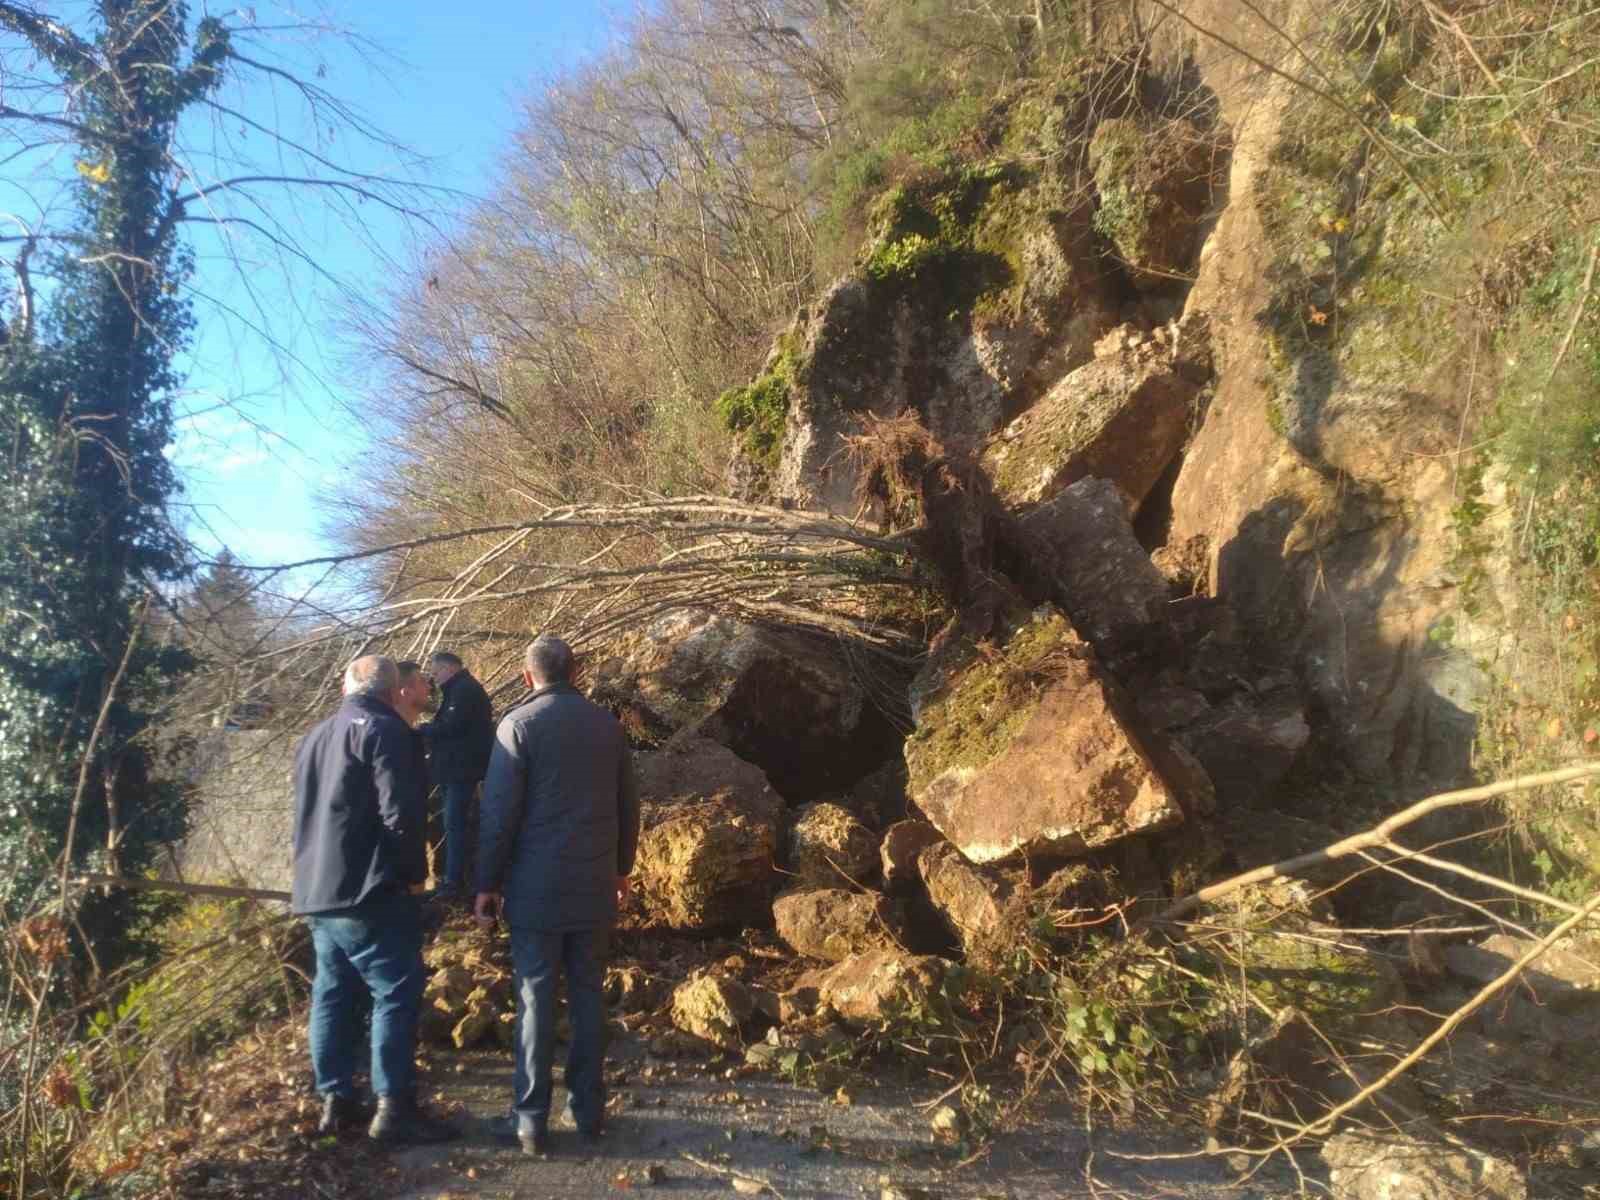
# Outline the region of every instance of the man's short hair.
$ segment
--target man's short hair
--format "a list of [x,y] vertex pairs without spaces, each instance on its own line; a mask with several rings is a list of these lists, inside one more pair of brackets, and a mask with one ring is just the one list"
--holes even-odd
[[380,655],[368,655],[356,659],[346,667],[343,688],[345,696],[362,695],[381,697],[393,692],[399,685],[400,679],[398,667],[394,659]]
[[422,670],[421,664],[413,660],[402,660],[396,663],[398,675],[399,685],[403,686],[407,683]]
[[436,651],[430,657],[430,663],[437,664],[442,663],[459,670],[464,666],[462,659],[454,653],[446,651]]
[[574,660],[573,651],[565,641],[552,634],[541,634],[528,646],[525,656],[525,668],[536,680],[543,683],[570,682]]

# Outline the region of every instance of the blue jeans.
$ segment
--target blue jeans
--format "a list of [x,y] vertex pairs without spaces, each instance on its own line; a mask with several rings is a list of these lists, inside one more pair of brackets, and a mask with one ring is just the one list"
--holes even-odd
[[468,816],[476,784],[468,781],[442,783],[444,815],[445,845],[444,883],[459,890],[465,886],[465,867],[468,830]]
[[597,1130],[604,1119],[605,1095],[603,1076],[603,976],[610,929],[550,932],[511,926],[511,946],[517,986],[517,1013],[513,1110],[536,1124],[546,1124],[551,1106],[555,1031],[555,1001],[559,971],[566,972],[571,1034],[565,1080],[573,1116],[579,1130]]
[[419,903],[415,897],[400,892],[369,900],[354,909],[305,917],[312,934],[316,967],[309,1018],[310,1050],[316,1090],[325,1095],[353,1096],[359,1031],[357,1007],[362,988],[371,995],[371,1080],[373,1093],[382,1097],[410,1097],[415,1085],[414,1048],[420,1001],[425,983]]

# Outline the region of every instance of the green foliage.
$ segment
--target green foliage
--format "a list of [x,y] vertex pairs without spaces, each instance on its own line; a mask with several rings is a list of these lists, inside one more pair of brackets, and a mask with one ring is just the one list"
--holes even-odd
[[814,171],[814,185],[827,196],[818,224],[818,272],[826,277],[847,268],[869,226],[869,209],[888,183],[915,173],[939,172],[951,168],[955,158],[954,147],[978,124],[985,107],[974,95],[959,95],[935,105],[930,111],[911,114],[898,120],[878,139],[865,144],[851,141],[846,148],[819,156]]
[[714,409],[726,428],[738,436],[747,455],[769,472],[776,469],[781,454],[782,440],[796,369],[793,353],[785,349],[779,355],[771,369],[744,387],[728,389],[716,399]]
[[[36,53],[54,63],[74,97],[83,130],[77,191],[78,237],[95,255],[60,255],[51,265],[56,280],[36,323],[12,329],[0,351],[0,490],[8,499],[0,515],[0,850],[1,902],[13,909],[26,903],[43,861],[62,850],[69,813],[89,735],[134,630],[135,600],[144,587],[180,576],[183,555],[164,508],[178,484],[164,451],[171,439],[172,396],[180,381],[173,363],[187,345],[192,319],[179,287],[193,266],[168,216],[170,144],[180,115],[219,83],[230,44],[223,24],[211,17],[198,23],[188,61],[185,6],[134,0],[103,8],[104,39],[118,47],[118,69],[61,50],[62,30],[48,25],[30,35]],[[157,841],[174,833],[175,795],[151,782],[141,734],[148,724],[147,702],[184,663],[181,655],[138,649],[92,754],[73,854],[108,843],[107,794],[118,806],[119,865],[137,870]]]

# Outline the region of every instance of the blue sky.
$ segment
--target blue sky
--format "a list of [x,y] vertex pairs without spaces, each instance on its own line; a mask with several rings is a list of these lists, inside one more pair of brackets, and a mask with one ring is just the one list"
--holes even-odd
[[[363,445],[363,431],[343,403],[363,379],[340,336],[338,291],[307,267],[282,270],[248,255],[245,279],[204,233],[197,244],[196,290],[269,325],[278,347],[202,304],[172,456],[185,481],[184,511],[193,537],[204,552],[225,545],[247,563],[285,562],[327,553],[315,500]],[[492,0],[372,0],[340,4],[337,17],[352,32],[382,48],[379,61],[334,37],[283,42],[280,55],[428,162],[422,176],[430,183],[480,195],[491,188],[498,160],[521,119],[521,100],[543,80],[604,47],[611,25],[596,6],[535,0],[517,4]],[[372,244],[364,244],[312,199],[289,210],[296,234],[324,270],[360,292],[377,295],[417,253],[415,239],[402,222],[362,210]],[[259,90],[239,98],[253,112],[289,111],[284,97]],[[381,152],[357,151],[371,168],[389,169]],[[256,19],[268,22],[264,3]]]

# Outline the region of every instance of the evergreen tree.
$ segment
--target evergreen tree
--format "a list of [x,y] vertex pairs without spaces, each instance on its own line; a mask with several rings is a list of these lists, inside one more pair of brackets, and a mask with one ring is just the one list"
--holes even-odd
[[181,546],[164,513],[178,484],[163,451],[171,439],[175,359],[186,346],[192,319],[181,288],[193,264],[177,233],[183,200],[174,186],[172,143],[181,114],[218,85],[230,51],[226,29],[209,17],[189,32],[184,4],[161,0],[98,0],[92,38],[15,4],[0,4],[0,29],[21,38],[75,96],[71,119],[35,117],[69,125],[77,157],[77,227],[61,235],[47,259],[54,282],[40,300],[24,282],[0,343],[0,608],[0,878],[8,901],[21,904],[63,851],[80,858],[93,847],[125,869],[142,865],[152,847],[175,832],[180,813],[169,790],[152,788],[142,740],[153,690],[182,665],[180,653],[129,647],[142,592],[183,574]]

